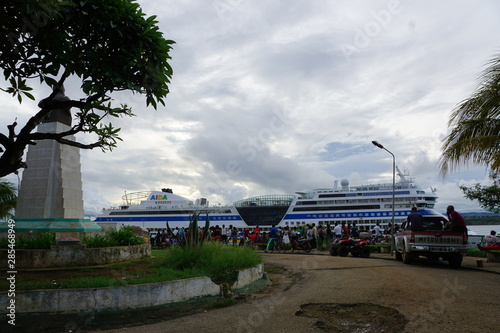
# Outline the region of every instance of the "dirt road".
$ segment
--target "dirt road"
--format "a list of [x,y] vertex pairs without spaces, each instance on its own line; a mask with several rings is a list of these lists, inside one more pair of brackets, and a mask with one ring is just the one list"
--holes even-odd
[[266,267],[283,266],[291,273],[270,295],[232,306],[145,326],[124,328],[105,332],[155,333],[160,332],[384,332],[500,332],[498,317],[500,306],[500,275],[465,268],[458,270],[451,269],[444,263],[432,263],[422,260],[413,265],[405,265],[391,258],[374,258],[332,257],[328,255],[264,254]]

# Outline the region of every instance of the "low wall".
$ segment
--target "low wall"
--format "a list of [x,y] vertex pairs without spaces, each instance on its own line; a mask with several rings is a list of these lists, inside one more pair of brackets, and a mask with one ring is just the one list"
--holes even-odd
[[[50,250],[34,250],[16,249],[15,256],[15,265],[16,269],[49,268],[65,267],[88,266],[102,265],[144,258],[151,256],[151,248],[150,244],[142,244],[138,245],[100,248],[91,248],[87,249],[84,245],[52,245]],[[8,250],[3,248],[0,252],[0,267],[7,267]]]
[[[216,296],[222,294],[221,287],[214,283],[207,277],[201,277],[174,281],[117,287],[82,289],[60,289],[50,290],[20,291],[15,293],[15,313],[68,313],[109,310],[119,310],[123,309],[148,307],[183,301],[194,298],[209,296]],[[253,268],[240,271],[237,280],[233,285],[232,289],[238,289],[250,284],[262,278],[263,272],[263,265],[261,264]],[[8,292],[0,292],[0,304],[9,304]],[[0,307],[0,314],[8,313],[6,307]]]

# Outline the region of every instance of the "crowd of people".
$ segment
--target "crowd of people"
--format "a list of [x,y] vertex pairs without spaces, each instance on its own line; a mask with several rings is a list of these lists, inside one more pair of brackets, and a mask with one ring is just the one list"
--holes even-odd
[[[199,237],[229,244],[230,243],[235,245],[241,243],[243,246],[243,241],[249,237],[250,235],[249,229],[238,229],[231,225],[228,227],[216,225],[209,228],[207,233],[204,228],[199,228]],[[150,239],[150,244],[160,248],[167,248],[171,246],[175,246],[182,245],[178,243],[186,242],[190,237],[188,229],[176,227],[176,228],[170,231],[167,229],[160,230],[156,233],[151,234]]]
[[[331,243],[337,239],[348,237],[366,239],[370,239],[373,244],[384,243],[390,243],[391,231],[391,227],[390,223],[384,230],[378,222],[372,229],[368,227],[343,222],[330,225],[317,225],[313,223],[296,227],[289,227],[281,228],[273,225],[268,232],[262,230],[257,226],[252,229],[247,228],[239,229],[230,225],[228,227],[216,225],[209,228],[208,232],[205,232],[204,228],[200,228],[199,236],[208,239],[234,245],[243,245],[248,242],[252,242],[254,244],[265,245],[268,251],[272,241],[279,239],[286,244],[295,239],[306,239],[310,241],[312,249],[322,250],[328,248]],[[151,235],[150,241],[152,245],[158,248],[166,248],[179,245],[179,242],[185,242],[189,237],[189,231],[185,228],[177,228],[170,231],[166,229],[160,230],[155,234]]]
[[[248,242],[256,244],[267,244],[266,251],[274,240],[281,240],[287,243],[294,239],[306,239],[310,242],[312,249],[328,249],[331,243],[336,240],[348,237],[356,239],[370,239],[371,244],[391,244],[391,222],[382,227],[379,222],[372,228],[365,226],[357,226],[356,223],[336,222],[334,224],[318,225],[314,223],[293,227],[288,227],[283,228],[273,225],[269,231],[263,231],[257,226],[252,229],[247,228],[239,229],[231,225],[211,226],[207,232],[201,227],[199,233],[200,237],[233,245],[243,245]],[[177,227],[170,231],[166,229],[160,230],[155,234],[151,234],[150,243],[159,248],[164,248],[178,245],[190,237],[187,229]],[[450,204],[447,208],[448,221],[439,222],[435,229],[463,232],[467,231],[465,220]],[[408,227],[414,231],[427,230],[430,226],[424,225],[422,216],[418,211],[415,206],[407,217]],[[395,233],[400,229],[399,225],[395,224],[394,229]]]

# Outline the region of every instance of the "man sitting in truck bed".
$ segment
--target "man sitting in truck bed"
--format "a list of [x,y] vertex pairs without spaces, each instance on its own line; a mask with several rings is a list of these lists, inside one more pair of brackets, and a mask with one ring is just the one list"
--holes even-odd
[[447,212],[448,218],[450,222],[445,225],[444,230],[449,230],[453,232],[467,232],[466,224],[465,220],[461,214],[454,210],[454,206],[451,205],[447,207]]
[[423,223],[423,215],[418,212],[416,207],[412,207],[411,213],[408,215],[407,220],[409,224],[412,231],[421,231],[425,230]]

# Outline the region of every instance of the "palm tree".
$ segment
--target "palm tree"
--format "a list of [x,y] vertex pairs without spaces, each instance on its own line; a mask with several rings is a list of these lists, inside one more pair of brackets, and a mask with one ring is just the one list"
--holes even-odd
[[443,154],[439,162],[439,166],[442,176],[461,165],[465,165],[469,162],[485,165],[495,172],[500,171],[500,54],[492,59],[480,78],[479,86],[472,96],[462,102],[453,110],[448,125],[452,132],[443,140],[442,150]]
[[0,179],[0,219],[8,218],[12,216],[11,212],[16,206],[17,199],[16,188],[14,184],[4,179]]

